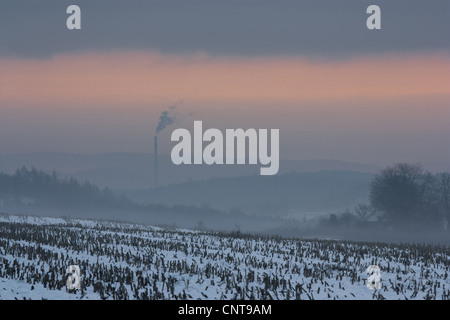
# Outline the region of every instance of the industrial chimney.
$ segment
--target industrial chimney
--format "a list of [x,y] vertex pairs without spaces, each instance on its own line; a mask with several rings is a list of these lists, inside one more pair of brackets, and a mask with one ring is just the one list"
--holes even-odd
[[158,159],[157,142],[157,135],[155,135],[154,138],[154,187],[156,188],[158,185]]

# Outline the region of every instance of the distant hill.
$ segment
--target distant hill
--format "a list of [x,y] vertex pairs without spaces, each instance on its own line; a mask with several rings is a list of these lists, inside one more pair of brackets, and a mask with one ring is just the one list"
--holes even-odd
[[293,213],[323,213],[336,212],[351,208],[358,203],[368,201],[370,183],[374,174],[350,171],[321,171],[319,172],[294,172],[273,176],[264,176],[256,175],[244,177],[218,178],[213,178],[201,181],[193,181],[161,187],[156,189],[136,190],[130,190],[123,192],[126,196],[134,201],[144,203],[160,203],[166,205],[180,204],[191,205],[207,205],[227,211],[239,209],[251,214],[277,216],[286,216]]
[[16,170],[14,174],[0,173],[0,198],[2,201],[1,206],[34,207],[49,207],[65,209],[110,209],[116,208],[123,209],[129,209],[133,207],[133,203],[124,197],[120,197],[114,194],[111,190],[106,188],[102,189],[89,182],[79,182],[77,179],[58,176],[57,172],[48,173],[32,168],[23,167]]
[[[11,173],[22,166],[35,167],[48,172],[54,170],[69,177],[73,177],[82,181],[86,180],[101,187],[108,187],[114,190],[148,188],[152,188],[154,184],[153,169],[154,162],[153,154],[114,153],[86,155],[82,154],[52,153],[28,153],[24,154],[12,154],[0,155],[0,172]],[[260,165],[229,165],[209,166],[205,165],[177,166],[173,165],[168,155],[159,155],[159,183],[162,185],[207,179],[217,177],[233,177],[254,175],[259,173]],[[344,161],[322,159],[312,160],[286,160],[280,159],[280,174],[291,172],[309,172],[330,170],[339,171],[377,172],[380,168],[376,166]]]
[[98,219],[110,219],[149,224],[165,225],[181,227],[204,229],[208,228],[225,231],[231,231],[237,228],[247,231],[259,232],[269,228],[285,226],[287,222],[280,219],[268,218],[256,219],[238,212],[229,213],[218,210],[208,206],[196,206],[183,204],[173,205],[164,205],[156,203],[137,204],[122,196],[118,196],[108,189],[102,189],[88,182],[81,182],[73,178],[60,177],[55,173],[49,174],[34,168],[27,168],[23,167],[10,174],[0,173],[0,213],[37,215],[44,216]]

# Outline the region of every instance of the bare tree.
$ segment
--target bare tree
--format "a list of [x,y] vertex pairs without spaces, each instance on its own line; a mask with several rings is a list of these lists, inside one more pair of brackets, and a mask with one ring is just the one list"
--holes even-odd
[[371,203],[374,208],[383,213],[394,223],[401,224],[411,220],[414,215],[421,206],[422,202],[422,182],[424,174],[422,167],[418,165],[405,164],[401,163],[387,168],[381,171],[376,177],[372,183],[370,197]]
[[450,174],[449,172],[446,172],[438,174],[438,184],[439,196],[440,208],[443,216],[444,222],[444,226],[446,229],[450,231],[450,228],[448,228],[448,224],[450,223]]
[[366,222],[377,213],[376,209],[371,206],[367,204],[357,204],[359,205],[355,206],[354,211],[357,216],[360,220],[360,221],[364,223]]
[[397,164],[392,167],[386,168],[378,174],[372,183],[371,188],[370,198],[372,206],[387,217],[391,222],[398,225],[407,224],[411,222],[419,223],[424,226],[438,226],[443,222],[449,222],[450,206],[450,173],[443,173],[436,175],[424,171],[420,165],[402,164]]

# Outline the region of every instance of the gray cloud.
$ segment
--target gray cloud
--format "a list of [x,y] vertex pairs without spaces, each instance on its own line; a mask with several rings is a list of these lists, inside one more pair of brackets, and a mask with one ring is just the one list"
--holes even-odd
[[[233,55],[283,55],[298,54],[315,57],[332,58],[386,52],[422,52],[449,49],[450,5],[447,0],[389,0],[381,1],[347,0],[343,1],[327,0],[290,1],[262,0],[255,1],[247,0],[177,0],[145,1],[83,0],[73,1],[57,0],[26,1],[20,0],[0,0],[0,57],[16,56],[46,58],[58,53],[100,50],[142,50],[151,49],[166,53],[190,53],[202,51],[214,55],[220,54]],[[366,9],[369,4],[378,4],[382,10],[382,30],[370,31],[365,28]],[[65,26],[68,15],[65,13],[67,6],[76,3],[82,9],[82,31],[68,31]]]

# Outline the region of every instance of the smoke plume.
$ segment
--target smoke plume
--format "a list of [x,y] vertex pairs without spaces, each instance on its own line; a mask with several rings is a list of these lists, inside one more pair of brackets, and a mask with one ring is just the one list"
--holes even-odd
[[163,111],[159,119],[159,122],[156,131],[156,135],[157,135],[168,126],[172,124],[176,121],[176,115],[171,114],[171,111],[175,109],[176,107],[177,106],[173,106],[169,107],[169,110]]

